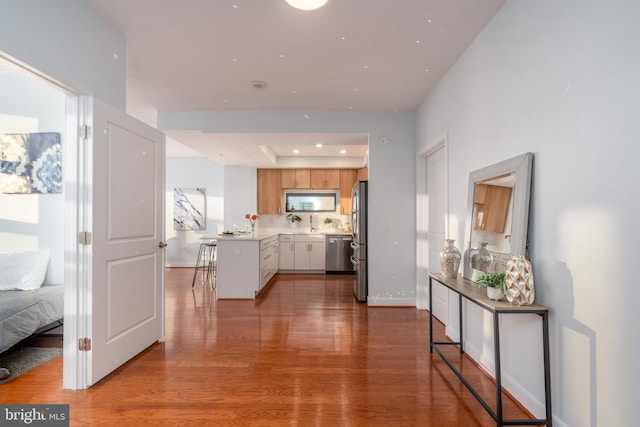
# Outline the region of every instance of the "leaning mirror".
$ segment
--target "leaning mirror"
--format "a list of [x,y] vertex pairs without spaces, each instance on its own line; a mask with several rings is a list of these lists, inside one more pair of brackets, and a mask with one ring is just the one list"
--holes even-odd
[[463,277],[473,281],[484,272],[489,271],[505,272],[508,260],[515,255],[526,255],[531,176],[533,153],[526,153],[470,173],[467,211],[465,225],[465,243],[463,267]]

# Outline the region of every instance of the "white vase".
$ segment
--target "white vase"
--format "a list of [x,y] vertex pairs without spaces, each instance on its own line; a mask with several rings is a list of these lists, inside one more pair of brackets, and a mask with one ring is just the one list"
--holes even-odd
[[502,289],[499,288],[487,287],[487,297],[492,300],[496,300],[496,301],[501,299],[504,297],[504,293]]
[[530,305],[534,303],[535,297],[534,281],[531,263],[525,257],[521,256],[515,256],[507,262],[506,279],[506,296],[508,301],[513,304],[520,305]]

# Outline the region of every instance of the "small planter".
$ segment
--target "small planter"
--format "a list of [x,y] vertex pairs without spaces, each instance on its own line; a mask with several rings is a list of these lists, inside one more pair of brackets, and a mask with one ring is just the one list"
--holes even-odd
[[505,281],[506,273],[490,272],[485,273],[476,280],[478,286],[487,288],[487,297],[492,300],[499,300],[504,297]]
[[502,289],[490,287],[487,287],[487,296],[489,299],[497,301],[502,299],[504,297],[504,293]]

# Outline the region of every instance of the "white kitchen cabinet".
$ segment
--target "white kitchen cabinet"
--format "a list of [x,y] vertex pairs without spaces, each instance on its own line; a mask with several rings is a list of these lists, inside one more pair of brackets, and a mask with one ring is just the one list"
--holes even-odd
[[510,254],[507,254],[502,252],[490,251],[492,255],[493,262],[490,268],[491,271],[500,272],[505,272],[507,268],[507,264],[510,258]]
[[294,237],[295,244],[294,257],[294,266],[295,270],[324,271],[326,266],[326,246],[325,235],[319,234],[301,234]]
[[294,235],[280,235],[279,242],[279,270],[294,270],[295,266],[295,242]]
[[278,268],[278,236],[272,234],[259,237],[252,234],[231,237],[219,237],[217,244],[217,275],[216,282],[218,299],[254,299],[262,288],[266,285],[277,272]]
[[278,236],[273,236],[260,241],[260,291],[278,271],[279,243]]

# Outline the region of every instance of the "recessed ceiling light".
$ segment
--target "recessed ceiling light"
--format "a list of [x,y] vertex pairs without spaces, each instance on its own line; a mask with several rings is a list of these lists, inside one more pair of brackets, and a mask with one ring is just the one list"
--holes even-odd
[[287,4],[297,9],[302,10],[309,11],[318,9],[324,6],[329,0],[285,0]]
[[340,151],[341,154],[345,154],[346,152],[347,151],[343,149],[341,150]]
[[262,90],[266,89],[268,85],[267,84],[266,82],[258,80],[255,80],[250,82],[251,87],[258,90]]
[[299,152],[299,150],[298,149],[294,149],[293,152],[294,154],[298,154]]
[[315,146],[317,148],[321,148],[322,146],[322,144],[320,143],[316,143]]

